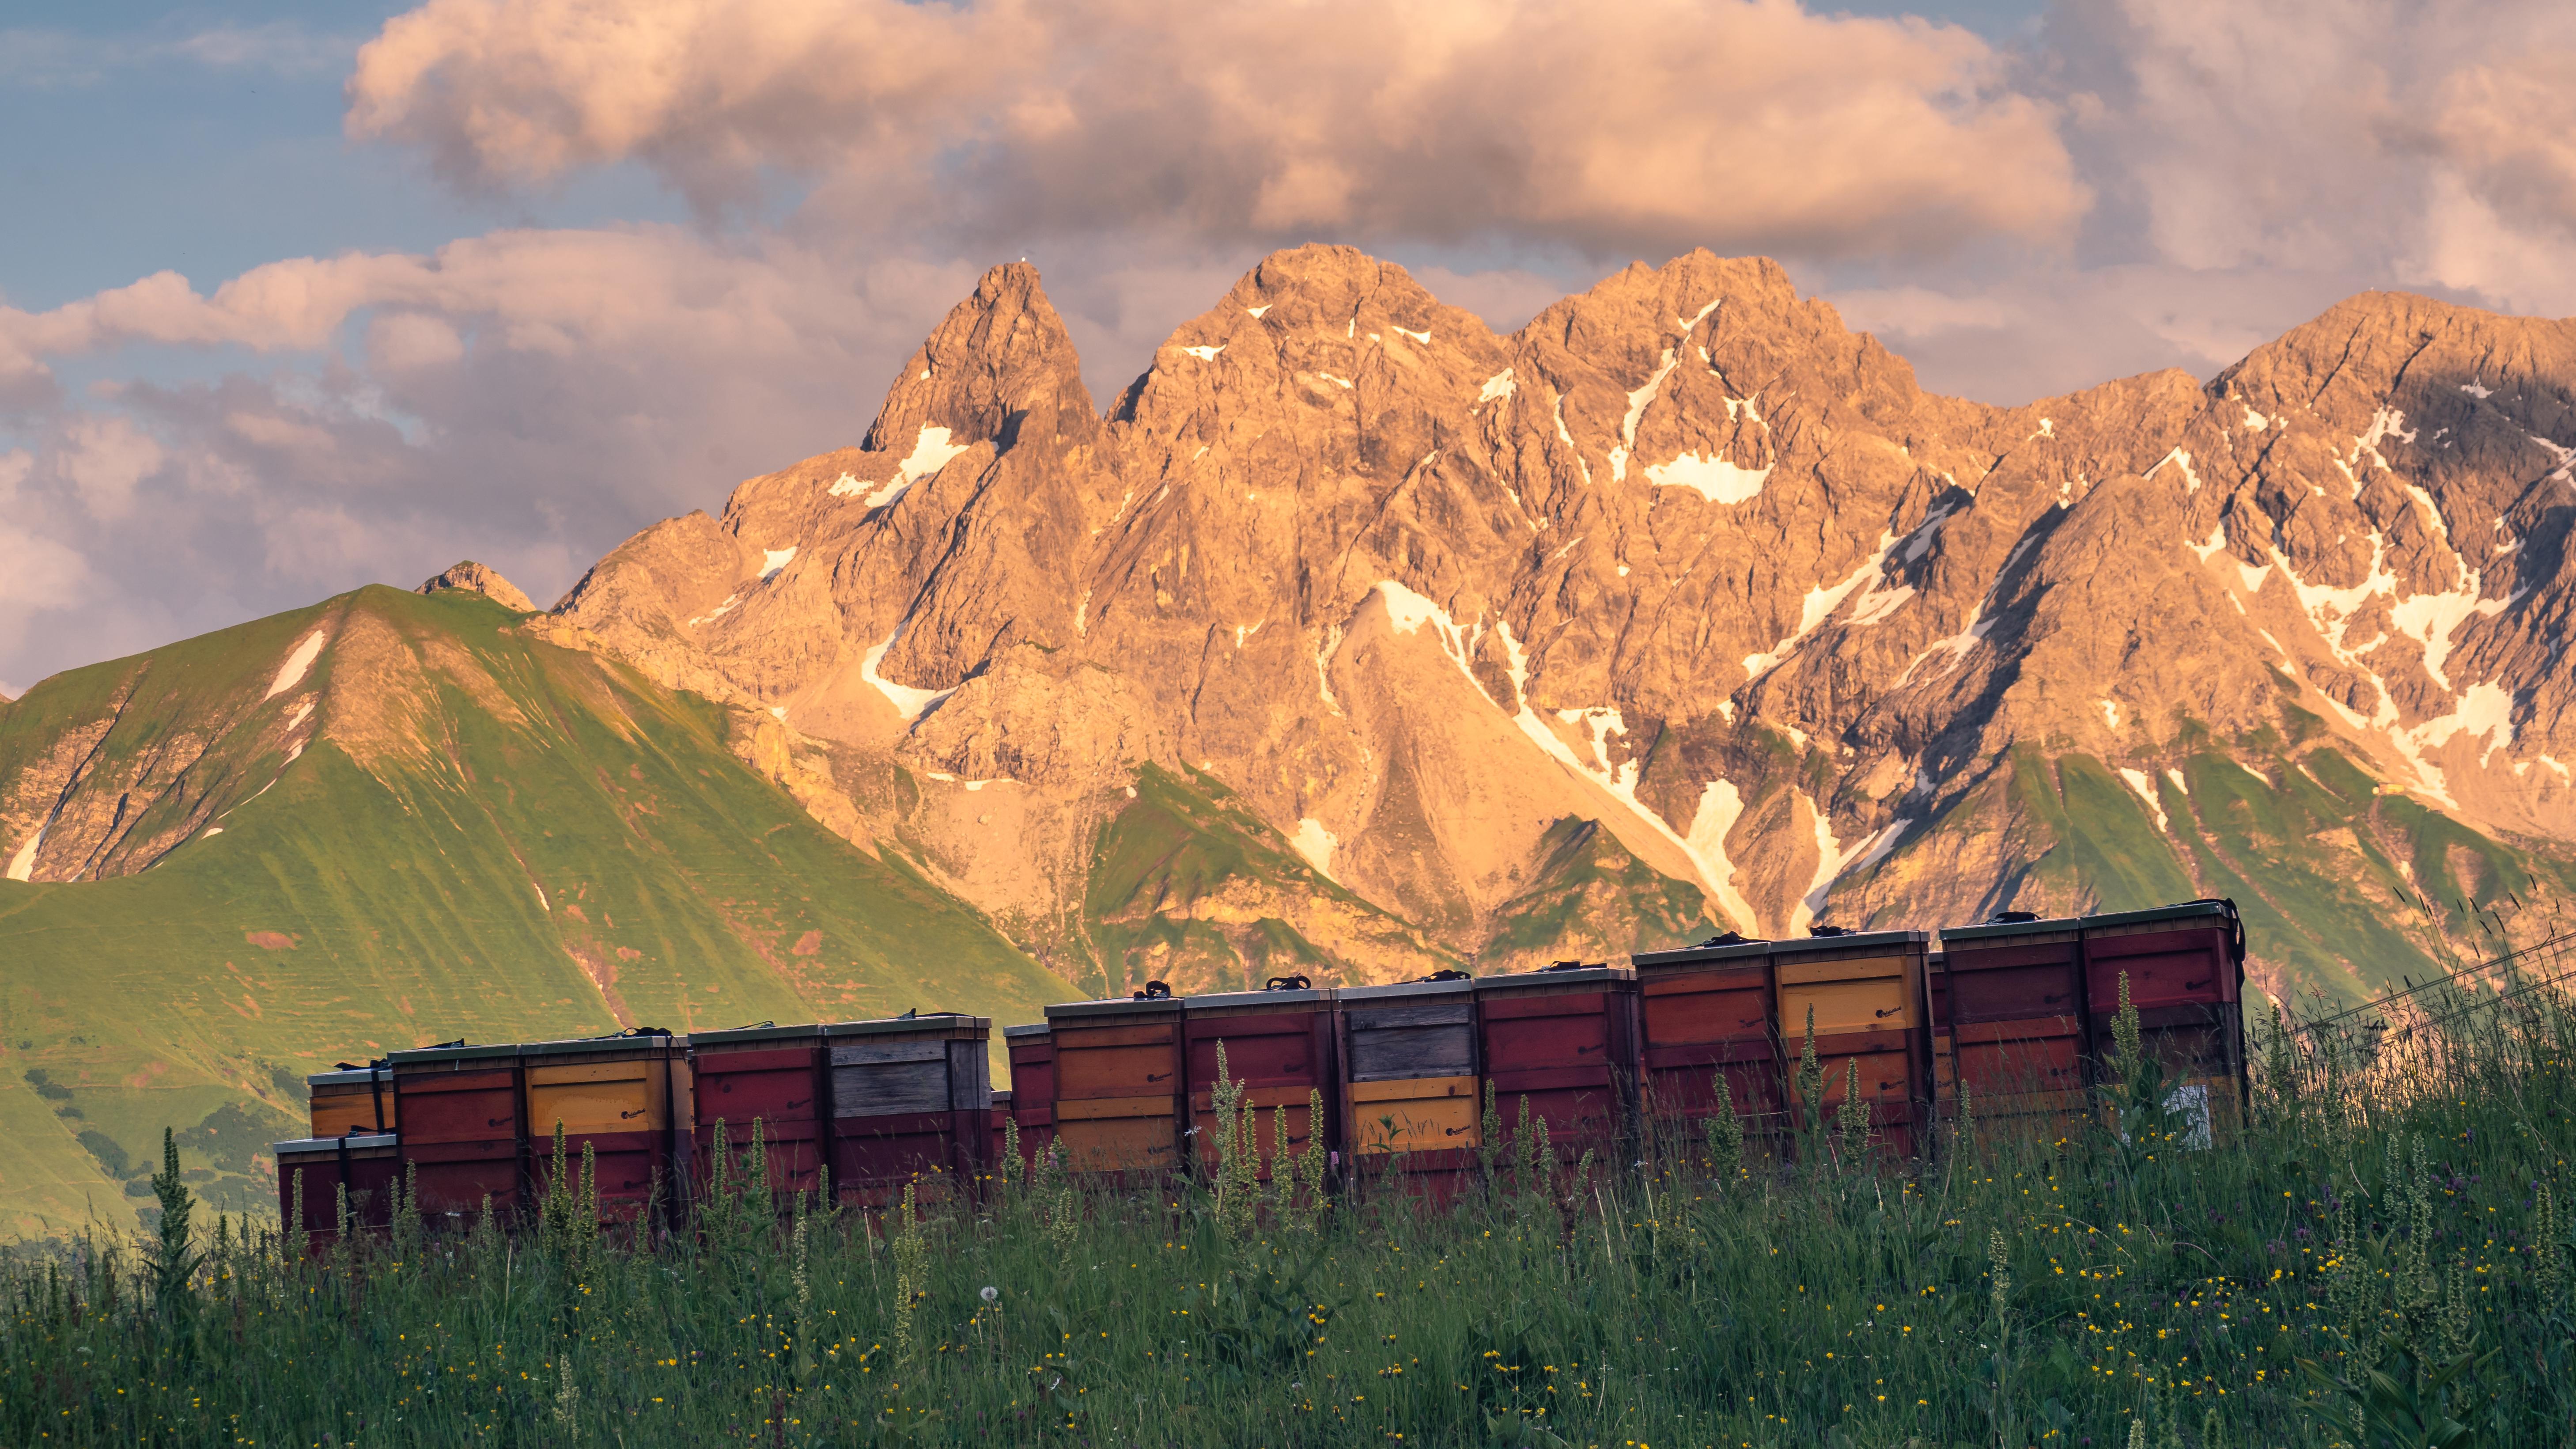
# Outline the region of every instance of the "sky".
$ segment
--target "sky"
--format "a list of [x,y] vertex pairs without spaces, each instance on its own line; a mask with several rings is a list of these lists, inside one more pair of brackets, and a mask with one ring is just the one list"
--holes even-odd
[[738,480],[859,439],[900,362],[988,264],[1035,261],[1105,399],[1269,249],[1319,239],[1366,247],[1503,329],[1636,259],[1653,264],[1692,247],[1770,255],[1944,391],[2009,405],[2164,366],[2206,377],[2355,290],[2397,287],[2518,314],[2576,313],[2576,8],[2550,0],[1987,0],[1810,9],[1792,0],[444,0],[11,3],[0,26],[0,691],[375,581],[407,585],[472,556],[549,602],[635,528],[722,499]]

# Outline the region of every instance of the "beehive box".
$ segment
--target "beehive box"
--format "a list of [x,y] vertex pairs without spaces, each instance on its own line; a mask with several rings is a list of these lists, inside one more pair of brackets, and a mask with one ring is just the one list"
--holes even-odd
[[647,1209],[658,1192],[666,1209],[676,1204],[682,1097],[686,1075],[686,1042],[663,1032],[529,1043],[519,1047],[529,1144],[530,1190],[543,1195],[554,1186],[554,1139],[559,1126],[564,1138],[566,1187],[576,1191],[585,1151],[591,1156],[594,1185],[604,1218],[628,1221]]
[[818,1023],[783,1027],[764,1026],[690,1034],[692,1125],[690,1183],[702,1186],[712,1181],[715,1168],[715,1141],[719,1124],[724,1130],[727,1180],[739,1184],[747,1173],[757,1123],[770,1192],[781,1194],[816,1191],[824,1159],[824,1107],[829,1095],[823,1029]]
[[396,1130],[397,1122],[390,1069],[380,1062],[365,1068],[346,1068],[308,1075],[309,1129],[313,1138],[332,1138],[356,1132],[379,1134]]
[[518,1048],[514,1045],[433,1047],[388,1054],[400,1132],[400,1158],[412,1169],[422,1211],[429,1216],[477,1213],[488,1195],[493,1208],[509,1213],[519,1208],[524,1184],[525,1127]]
[[1539,971],[1477,978],[1475,990],[1483,1073],[1493,1084],[1505,1130],[1517,1132],[1524,1100],[1533,1129],[1544,1120],[1550,1141],[1565,1162],[1574,1163],[1589,1149],[1599,1161],[1625,1163],[1633,1153],[1637,1097],[1637,982],[1633,968],[1568,964]]
[[2146,910],[2082,917],[2090,1050],[2096,1062],[2109,1063],[2115,1056],[2113,1029],[2122,974],[2127,976],[2131,1002],[2139,1017],[2142,1050],[2159,1060],[2181,1111],[2194,1118],[2202,1140],[2234,1130],[2243,1120],[2246,1087],[2241,998],[2244,942],[2241,922],[2231,901],[2206,900]]
[[1716,1110],[1716,1082],[1724,1074],[1731,1107],[1745,1126],[1748,1153],[1775,1156],[1788,1126],[1768,941],[1749,941],[1635,955],[1639,994],[1643,1116],[1661,1135],[1676,1137],[1683,1151],[1702,1138],[1702,1123]]
[[1349,1169],[1362,1178],[1396,1177],[1399,1189],[1443,1200],[1459,1191],[1478,1169],[1482,1111],[1474,981],[1462,978],[1340,989],[1336,992],[1343,1076],[1341,1149]]
[[299,1221],[309,1237],[310,1251],[317,1254],[336,1241],[340,1208],[339,1188],[346,1184],[351,1225],[376,1230],[390,1224],[391,1209],[402,1175],[400,1147],[394,1134],[348,1133],[333,1137],[298,1139],[274,1143],[272,1150],[277,1164],[282,1223],[291,1230]]
[[1044,1023],[1005,1027],[1003,1031],[1011,1081],[1010,1100],[1012,1115],[1018,1129],[1021,1150],[1027,1162],[1034,1165],[1054,1139],[1054,1091],[1053,1048],[1050,1030]]
[[1046,1008],[1053,1049],[1054,1127],[1070,1167],[1095,1173],[1165,1173],[1177,1167],[1185,1091],[1181,1000],[1167,996],[1151,999],[1106,1000],[1052,1005]]
[[1007,1152],[1013,1121],[1013,1093],[1009,1088],[992,1091],[987,1116],[987,1141],[984,1155],[985,1171],[988,1175],[1001,1172],[1011,1165]]
[[835,1196],[865,1206],[886,1206],[900,1199],[905,1183],[919,1181],[921,1200],[942,1200],[975,1180],[986,1158],[984,1142],[991,1129],[991,1094],[987,1063],[990,1019],[935,1012],[908,1018],[839,1023],[824,1027],[831,1077],[829,1132]]
[[[1926,977],[1929,937],[1920,931],[1890,931],[1776,941],[1769,946],[1784,1065],[1803,1057],[1811,1024],[1822,1074],[1824,1121],[1811,1125],[1828,1129],[1855,1082],[1869,1107],[1873,1135],[1898,1157],[1921,1157],[1927,1144],[1923,1131],[1932,1109],[1932,1049]],[[1806,1109],[1791,1090],[1789,1108],[1793,1119]]]
[[1945,927],[1941,936],[1953,1050],[1952,1082],[1943,1095],[1945,1115],[1954,1112],[1960,1085],[1969,1090],[1980,1127],[2052,1140],[2078,1128],[2086,1116],[2090,1074],[2085,1027],[2086,998],[2082,925],[2072,917]]
[[[1333,991],[1285,987],[1278,989],[1190,997],[1185,1003],[1184,1030],[1195,1157],[1204,1169],[1213,1165],[1225,1136],[1213,1110],[1218,1044],[1225,1046],[1226,1076],[1243,1086],[1256,1115],[1255,1148],[1259,1176],[1266,1181],[1276,1154],[1304,1152],[1313,1132],[1325,1131],[1330,1142],[1330,1115],[1339,1093]],[[1312,1122],[1311,1103],[1319,1096],[1325,1104],[1326,1122]],[[1284,1146],[1278,1131],[1283,1110],[1288,1130]]]

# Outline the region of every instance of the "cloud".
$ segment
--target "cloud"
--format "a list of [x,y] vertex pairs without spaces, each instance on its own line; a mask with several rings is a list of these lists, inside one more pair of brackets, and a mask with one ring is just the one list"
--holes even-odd
[[1970,31],[1920,21],[1813,15],[1791,0],[1506,0],[1244,0],[1073,0],[1045,7],[1016,1],[790,0],[748,8],[710,0],[638,0],[607,20],[586,0],[430,0],[365,45],[347,89],[349,134],[422,147],[450,180],[472,187],[528,186],[622,159],[641,160],[712,212],[754,195],[766,167],[813,176],[822,210],[984,240],[1175,225],[1210,245],[1308,238],[1452,243],[1495,235],[1605,252],[1764,247],[1824,254],[1921,254],[1993,234],[2044,240],[2063,236],[2086,202],[2046,105],[2006,88],[2004,59]]
[[71,487],[92,516],[107,522],[121,521],[133,511],[136,487],[162,469],[168,458],[157,439],[123,417],[77,414],[65,423],[48,458],[54,473]]
[[[2356,285],[2429,284],[2472,292],[2505,306],[2576,307],[2576,280],[2562,264],[2576,229],[2576,102],[2561,79],[2576,60],[2576,11],[2550,0],[2077,0],[2050,12],[2044,91],[2073,118],[2068,133],[2082,172],[2103,198],[2084,231],[2086,261],[2157,264],[2198,271],[2274,268],[2351,277]],[[2534,248],[2563,259],[2554,286],[2532,262]]]
[[[493,232],[423,253],[360,253],[268,263],[204,291],[169,273],[38,313],[0,308],[0,344],[35,365],[123,374],[69,402],[58,394],[13,426],[28,448],[0,447],[0,513],[15,529],[0,572],[42,540],[88,561],[84,571],[0,600],[0,672],[18,680],[302,603],[366,582],[409,583],[470,555],[549,599],[628,532],[669,514],[717,504],[739,479],[860,438],[901,361],[978,275],[967,263],[819,251],[783,237],[717,239],[681,227]],[[243,353],[215,369],[166,367],[170,347]],[[35,631],[34,612],[69,610]]]
[[281,75],[324,73],[346,63],[356,44],[350,39],[319,34],[289,22],[273,22],[255,26],[223,26],[160,38],[24,27],[0,29],[0,83],[49,88],[96,84],[118,71],[178,61],[220,70],[258,69]]

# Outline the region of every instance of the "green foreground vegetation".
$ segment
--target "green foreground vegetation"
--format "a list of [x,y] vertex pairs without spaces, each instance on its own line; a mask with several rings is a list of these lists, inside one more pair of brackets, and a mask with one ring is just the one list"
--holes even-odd
[[1649,1166],[1554,1164],[1544,1138],[1494,1103],[1483,1178],[1452,1211],[1340,1191],[1318,1153],[1260,1163],[1239,1149],[1187,1189],[1119,1192],[1071,1180],[1047,1157],[969,1200],[932,1191],[877,1213],[771,1201],[758,1191],[757,1140],[700,1200],[687,1233],[602,1231],[577,1195],[548,1198],[529,1222],[304,1244],[191,1207],[175,1146],[156,1179],[159,1237],[27,1243],[0,1262],[0,1441],[15,1445],[919,1444],[1252,1445],[2450,1446],[2576,1443],[2566,1159],[2576,1128],[2576,1018],[2556,987],[2507,982],[2505,995],[2419,994],[2406,1017],[2264,1038],[2250,1127],[2197,1149],[2152,1060],[2117,1052],[2102,1121],[2058,1137],[1967,1114],[1940,1162],[1900,1172],[1878,1159],[1865,1115],[1837,1112],[1777,1163],[1729,1117],[1649,1146]]

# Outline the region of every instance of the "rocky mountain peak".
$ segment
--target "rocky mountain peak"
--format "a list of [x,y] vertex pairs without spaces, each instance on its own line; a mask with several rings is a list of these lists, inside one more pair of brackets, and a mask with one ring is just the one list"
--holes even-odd
[[1023,261],[988,269],[973,294],[952,309],[898,375],[861,447],[868,451],[907,454],[925,443],[929,429],[946,429],[943,443],[950,448],[1003,440],[1025,423],[1045,432],[1083,434],[1094,416],[1069,334],[1044,293],[1037,269]]
[[460,589],[479,592],[508,608],[525,613],[536,612],[536,606],[523,592],[496,571],[478,562],[466,559],[421,584],[414,592],[428,595],[444,590]]
[[[1030,268],[994,268],[906,366],[865,442],[741,484],[720,519],[672,519],[604,560],[566,612],[614,649],[751,712],[757,757],[839,830],[900,847],[1051,960],[1091,962],[1109,987],[1141,971],[1243,970],[1283,931],[1358,976],[1421,965],[1426,952],[1617,950],[1698,919],[1778,933],[1823,915],[1914,923],[2015,902],[2068,910],[2135,892],[2233,888],[2193,833],[2233,828],[2186,791],[2191,762],[2215,750],[2288,790],[2287,751],[2325,748],[2477,825],[2576,838],[2576,799],[2548,754],[2569,691],[2545,622],[2565,613],[2573,353],[2565,331],[2392,295],[2355,298],[2204,386],[2165,371],[2007,409],[1924,393],[1909,366],[1764,259],[1694,254],[1623,270],[1502,337],[1395,266],[1342,246],[1277,251],[1172,333],[1104,421],[1085,402],[1072,348]],[[2080,827],[2062,803],[2110,781],[2080,820],[2132,812],[2120,866],[2040,868]],[[1207,925],[1195,967],[1098,953],[1184,949],[1100,931],[1170,910]],[[1163,833],[1251,829],[1211,866]],[[1657,881],[1654,909],[1619,917],[1610,881]]]

